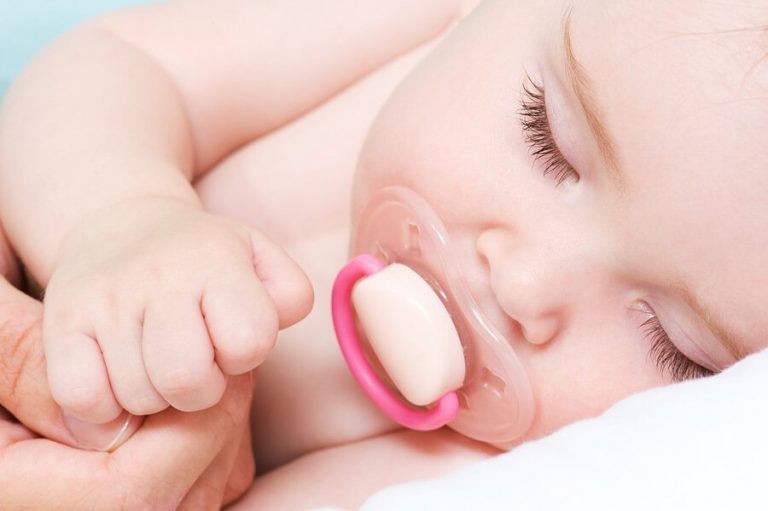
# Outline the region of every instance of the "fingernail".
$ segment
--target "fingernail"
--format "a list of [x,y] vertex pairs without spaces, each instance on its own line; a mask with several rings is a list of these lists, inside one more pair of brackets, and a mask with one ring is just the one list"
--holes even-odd
[[94,424],[81,421],[66,411],[62,411],[64,423],[80,448],[105,452],[109,452],[117,448],[135,433],[143,422],[143,417],[130,414],[125,411],[113,421],[101,424]]

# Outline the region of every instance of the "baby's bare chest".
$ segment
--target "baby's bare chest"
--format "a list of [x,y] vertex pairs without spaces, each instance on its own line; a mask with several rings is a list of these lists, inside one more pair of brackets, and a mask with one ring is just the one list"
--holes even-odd
[[366,398],[347,370],[335,340],[330,315],[330,292],[334,277],[347,259],[351,191],[355,167],[367,133],[378,111],[393,89],[429,48],[423,47],[394,61],[284,128],[246,146],[219,165],[197,185],[205,206],[210,210],[248,223],[261,231],[286,250],[308,274],[315,292],[315,307],[305,320],[281,332],[275,349],[257,372],[252,418],[254,451],[261,469],[274,466],[305,453],[370,437],[396,428]]
[[276,347],[267,360],[257,371],[252,420],[254,450],[261,467],[276,465],[303,453],[368,437],[394,427],[370,405],[347,371],[335,341],[330,312],[330,292],[334,277],[346,260],[349,226],[349,198],[355,159],[313,158],[308,154],[294,155],[279,143],[266,140],[246,148],[226,161],[197,184],[205,206],[211,211],[231,217],[254,226],[286,250],[307,273],[315,291],[315,304],[309,316],[300,323],[281,332]]

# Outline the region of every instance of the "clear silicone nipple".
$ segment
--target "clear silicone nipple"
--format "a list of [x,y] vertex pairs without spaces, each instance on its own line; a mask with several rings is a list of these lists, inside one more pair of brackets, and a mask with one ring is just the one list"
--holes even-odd
[[[368,274],[397,262],[415,271],[434,292],[450,315],[463,348],[464,364],[464,379],[435,403],[421,408],[424,414],[439,415],[441,419],[431,418],[433,428],[448,422],[449,427],[471,438],[501,446],[511,445],[527,431],[533,419],[534,403],[529,380],[511,346],[486,318],[472,297],[454,261],[446,231],[436,214],[418,194],[404,187],[388,187],[377,192],[364,209],[353,232],[351,254],[372,256],[373,266]],[[405,426],[424,429],[418,407],[411,407],[411,412],[403,411],[414,420]],[[339,323],[337,319],[338,303],[334,303],[334,321],[339,335]],[[443,352],[426,350],[427,356],[437,356]],[[347,285],[353,286],[347,268]],[[451,399],[457,399],[457,407],[451,408]],[[387,413],[391,412],[378,401],[377,403]],[[367,384],[356,374],[364,389]],[[366,279],[361,272],[355,279]],[[391,386],[396,388],[398,383],[390,381]],[[386,399],[398,399],[392,395]]]

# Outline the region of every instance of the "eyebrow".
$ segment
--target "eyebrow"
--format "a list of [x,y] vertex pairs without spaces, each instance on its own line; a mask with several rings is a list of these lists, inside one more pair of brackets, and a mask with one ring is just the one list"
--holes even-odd
[[619,167],[615,147],[598,113],[599,111],[591,94],[590,80],[583,67],[574,54],[570,28],[572,7],[568,6],[564,14],[563,23],[563,46],[565,53],[568,74],[574,91],[584,112],[586,119],[601,152],[607,164],[612,176],[619,186],[623,189],[623,179]]

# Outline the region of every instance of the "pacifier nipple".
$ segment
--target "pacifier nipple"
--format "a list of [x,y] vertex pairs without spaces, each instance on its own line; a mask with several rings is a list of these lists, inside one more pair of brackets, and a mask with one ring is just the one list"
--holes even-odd
[[357,283],[352,290],[352,302],[362,329],[383,368],[399,392],[412,404],[426,406],[436,401],[448,392],[461,387],[465,376],[465,365],[462,347],[459,336],[448,312],[434,291],[416,272],[401,264],[393,264]]
[[[349,368],[358,383],[372,401],[390,418],[408,428],[425,431],[440,428],[456,418],[459,406],[457,393],[451,391],[444,394],[430,408],[422,408],[406,403],[380,380],[364,353],[357,335],[352,306],[353,289],[361,279],[366,279],[385,270],[386,265],[375,256],[362,255],[355,258],[341,270],[334,283],[332,295],[332,312],[334,326],[342,353]],[[428,390],[416,390],[417,386],[423,382],[410,371],[395,368],[401,358],[407,359],[417,351],[405,346],[409,343],[401,343],[393,349],[386,347],[393,321],[371,319],[375,308],[380,307],[379,298],[390,305],[403,298],[402,292],[407,290],[408,283],[397,285],[398,277],[387,277],[385,273],[383,279],[375,279],[372,292],[363,287],[362,295],[358,294],[362,312],[368,316],[368,325],[374,332],[380,346],[384,346],[382,356],[402,387],[414,400],[423,401],[441,387],[448,386],[455,380],[462,382],[456,370],[436,370],[431,378],[426,379]],[[411,305],[400,308],[411,319],[420,322],[425,332],[436,333],[451,340],[450,331],[441,320],[430,319],[418,310],[418,300]],[[448,356],[441,356],[440,349],[432,348],[432,352],[441,360],[448,359],[449,365],[455,365],[455,361],[451,364],[451,348],[445,349]],[[404,327],[399,329],[413,341],[413,332]],[[413,287],[414,277],[405,277]],[[409,366],[413,367],[415,359],[411,359]],[[383,293],[377,293],[376,288],[383,289]],[[403,272],[395,269],[395,275]]]

